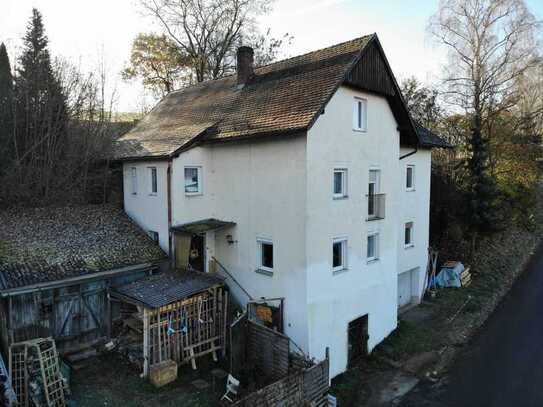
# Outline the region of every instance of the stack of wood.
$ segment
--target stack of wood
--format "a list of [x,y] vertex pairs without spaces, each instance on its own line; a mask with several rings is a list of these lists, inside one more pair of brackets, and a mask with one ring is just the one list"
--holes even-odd
[[469,286],[471,283],[471,278],[470,267],[468,267],[460,274],[461,284],[464,288],[465,287]]

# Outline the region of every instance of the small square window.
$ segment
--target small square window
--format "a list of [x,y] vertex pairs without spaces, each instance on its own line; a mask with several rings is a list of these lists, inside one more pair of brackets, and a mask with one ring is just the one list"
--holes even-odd
[[357,131],[363,131],[363,132],[367,131],[367,100],[360,98],[355,98],[353,108],[353,129]]
[[135,167],[131,167],[131,193],[134,195],[138,194],[137,193],[137,168]]
[[414,190],[414,186],[415,181],[414,176],[414,166],[409,164],[406,168],[406,188],[409,192],[410,191]]
[[367,260],[369,261],[373,261],[378,259],[378,236],[380,236],[376,233],[373,233],[367,236]]
[[261,240],[257,240],[258,246],[258,268],[267,271],[273,271],[274,266],[274,262],[273,243],[267,240]]
[[202,186],[201,167],[185,167],[184,171],[185,183],[185,193],[189,195],[200,194],[202,193]]
[[332,267],[334,272],[342,271],[347,269],[347,239],[341,238],[343,239],[334,239],[332,247]]
[[156,194],[157,192],[157,168],[155,167],[149,167],[150,177],[150,193],[152,194]]
[[334,169],[333,178],[333,197],[336,199],[347,198],[347,169]]
[[407,222],[405,224],[404,241],[405,247],[411,247],[414,245],[413,238],[413,222]]

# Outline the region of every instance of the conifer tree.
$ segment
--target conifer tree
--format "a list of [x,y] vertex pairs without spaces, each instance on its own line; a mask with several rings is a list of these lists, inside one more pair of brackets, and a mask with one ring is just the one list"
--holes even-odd
[[9,58],[4,43],[0,43],[0,48],[0,173],[4,170],[6,166],[12,159],[13,133],[13,80]]
[[42,16],[38,10],[33,9],[31,18],[27,27],[27,31],[23,39],[24,48],[20,58],[15,80],[15,94],[16,104],[15,117],[16,121],[15,154],[17,166],[20,171],[20,182],[36,193],[40,197],[47,197],[55,181],[55,176],[58,171],[58,164],[61,160],[66,146],[66,127],[68,118],[67,101],[59,81],[54,72],[48,47],[48,39],[45,34]]

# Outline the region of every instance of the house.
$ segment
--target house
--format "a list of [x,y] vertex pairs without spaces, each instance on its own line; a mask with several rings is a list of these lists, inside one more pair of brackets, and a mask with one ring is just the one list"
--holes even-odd
[[126,216],[123,210],[112,205],[84,205],[64,207],[17,208],[0,211],[0,346],[7,357],[10,344],[42,337],[53,337],[60,352],[76,351],[110,336],[112,322],[119,313],[119,304],[112,302],[108,293],[110,287],[127,283],[144,277],[154,270],[162,267],[167,257],[157,244]]
[[245,46],[238,49],[236,75],[205,82],[168,94],[139,124],[119,140],[114,157],[122,162],[124,178],[124,205],[127,214],[156,239],[179,269],[189,267],[208,272],[215,270],[225,273],[232,295],[243,305],[256,298],[281,298],[284,308],[284,332],[307,354],[322,361],[329,346],[331,377],[343,372],[349,364],[370,351],[396,327],[398,307],[419,301],[424,286],[428,244],[431,147],[449,147],[440,138],[416,125],[411,118],[377,36],[373,34],[261,67],[253,67],[253,50]]

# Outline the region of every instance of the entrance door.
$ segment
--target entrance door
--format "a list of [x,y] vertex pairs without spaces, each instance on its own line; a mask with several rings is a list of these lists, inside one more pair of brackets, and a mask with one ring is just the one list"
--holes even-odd
[[365,315],[350,322],[348,326],[348,366],[351,367],[367,355],[368,348],[367,344],[369,336],[368,333],[368,315]]
[[411,284],[411,279],[412,271],[407,271],[398,275],[398,307],[400,308],[410,304],[411,300],[412,287]]
[[205,238],[203,234],[193,234],[191,241],[191,247],[189,257],[189,263],[192,268],[198,271],[205,272]]

